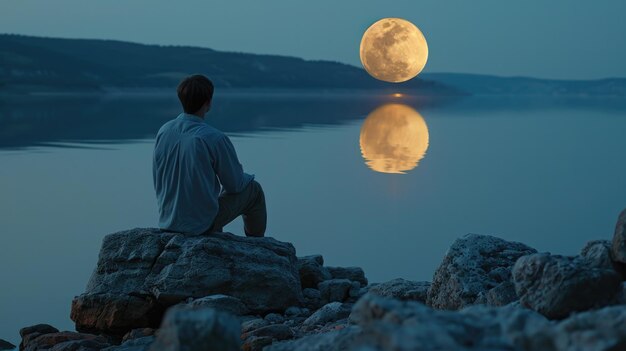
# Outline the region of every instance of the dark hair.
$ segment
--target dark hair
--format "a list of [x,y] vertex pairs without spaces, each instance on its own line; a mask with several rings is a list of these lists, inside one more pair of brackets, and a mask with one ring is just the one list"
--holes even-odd
[[177,95],[183,107],[184,112],[187,113],[192,114],[198,111],[207,101],[211,101],[213,95],[214,89],[213,83],[206,77],[202,75],[196,74],[187,77],[181,81],[177,88]]

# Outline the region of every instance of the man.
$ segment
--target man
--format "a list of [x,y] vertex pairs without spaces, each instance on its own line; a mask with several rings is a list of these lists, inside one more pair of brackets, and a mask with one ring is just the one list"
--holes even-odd
[[206,123],[204,117],[210,109],[214,90],[213,84],[207,77],[200,75],[193,75],[184,79],[176,89],[184,111],[176,118],[164,124],[157,133],[153,157],[153,179],[157,197],[160,217],[159,226],[162,230],[194,234],[207,234],[211,232],[221,232],[224,226],[240,215],[243,217],[244,231],[247,236],[263,237],[266,229],[266,209],[264,193],[259,183],[254,180],[254,175],[244,173],[232,143],[224,133]]

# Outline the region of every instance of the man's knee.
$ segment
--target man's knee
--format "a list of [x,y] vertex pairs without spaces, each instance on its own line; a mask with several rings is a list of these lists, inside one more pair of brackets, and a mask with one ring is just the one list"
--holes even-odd
[[254,189],[262,189],[262,188],[259,182],[254,179],[253,178],[250,182],[250,186]]
[[250,186],[253,193],[258,194],[264,195],[263,189],[259,182],[258,183],[255,179],[251,180],[249,187]]

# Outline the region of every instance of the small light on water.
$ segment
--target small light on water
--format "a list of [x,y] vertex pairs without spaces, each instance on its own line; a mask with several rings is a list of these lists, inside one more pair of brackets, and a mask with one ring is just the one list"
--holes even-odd
[[399,93],[395,93],[393,94],[392,95],[392,96],[398,98],[403,97],[403,94]]

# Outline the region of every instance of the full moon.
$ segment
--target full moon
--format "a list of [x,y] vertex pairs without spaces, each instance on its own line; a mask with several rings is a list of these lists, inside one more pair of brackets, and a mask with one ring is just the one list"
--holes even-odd
[[404,173],[416,167],[419,161],[425,156],[429,143],[429,134],[427,126],[422,116],[415,109],[403,104],[392,103],[381,106],[370,113],[365,120],[361,128],[359,141],[362,155],[368,167],[375,171],[385,173]]
[[367,29],[363,35],[360,46],[360,59],[366,71],[375,78],[384,81],[398,83],[412,79],[420,73],[426,64],[428,57],[428,46],[425,38],[421,31],[411,22],[398,18],[385,18],[376,22]]

